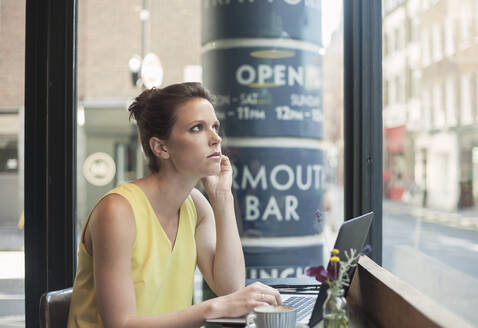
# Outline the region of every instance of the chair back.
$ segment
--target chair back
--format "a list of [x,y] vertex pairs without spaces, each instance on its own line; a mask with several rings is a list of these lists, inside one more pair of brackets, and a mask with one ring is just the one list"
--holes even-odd
[[43,294],[40,299],[40,328],[65,328],[67,325],[70,304],[72,293],[72,287],[64,289],[53,291],[48,292]]

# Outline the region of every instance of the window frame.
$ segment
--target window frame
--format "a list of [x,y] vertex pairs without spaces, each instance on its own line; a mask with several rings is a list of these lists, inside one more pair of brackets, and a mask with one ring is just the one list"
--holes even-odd
[[77,6],[77,0],[26,0],[25,53],[25,166],[24,202],[25,220],[24,232],[25,266],[25,322],[27,327],[39,327],[39,299],[43,292],[72,286],[76,267],[76,155],[76,120]]
[[370,211],[374,211],[374,218],[368,240],[374,249],[370,256],[377,264],[382,265],[382,92],[382,14],[381,1],[377,0],[371,1],[344,0],[344,210],[345,218],[349,219]]

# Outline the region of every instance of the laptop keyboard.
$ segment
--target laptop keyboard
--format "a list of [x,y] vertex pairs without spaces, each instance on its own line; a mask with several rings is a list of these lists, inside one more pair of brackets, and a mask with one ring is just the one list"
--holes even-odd
[[285,300],[284,303],[286,305],[292,306],[296,308],[297,310],[297,314],[296,312],[297,317],[296,321],[300,321],[302,320],[308,316],[310,316],[311,313],[315,304],[315,298],[308,297],[292,296]]

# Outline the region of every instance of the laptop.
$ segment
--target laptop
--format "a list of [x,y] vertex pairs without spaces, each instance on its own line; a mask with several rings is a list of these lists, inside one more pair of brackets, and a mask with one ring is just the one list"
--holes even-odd
[[[297,308],[297,323],[301,326],[308,327],[312,327],[322,320],[322,306],[327,296],[327,284],[321,284],[318,282],[312,282],[310,278],[282,278],[280,279],[262,279],[248,280],[248,284],[254,281],[260,281],[266,284],[279,289],[281,292],[282,302],[286,305],[291,305]],[[352,249],[359,251],[363,249],[373,218],[373,211],[349,220],[343,223],[340,228],[334,246],[341,254]],[[225,325],[232,327],[242,327],[246,324],[245,317],[237,318],[221,318],[208,320],[207,322]],[[318,294],[306,294],[302,293],[292,294],[291,293],[283,294],[282,290],[287,289],[282,287],[302,287],[311,286],[313,290],[315,285],[318,289]],[[301,286],[299,285],[305,281],[307,285]],[[353,272],[349,272],[351,278]],[[345,293],[348,292],[346,287]]]

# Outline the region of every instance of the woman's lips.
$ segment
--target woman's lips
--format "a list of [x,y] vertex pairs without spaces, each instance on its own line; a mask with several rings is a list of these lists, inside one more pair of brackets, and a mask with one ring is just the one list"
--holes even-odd
[[208,158],[219,158],[221,157],[221,153],[220,152],[216,152],[208,156]]

